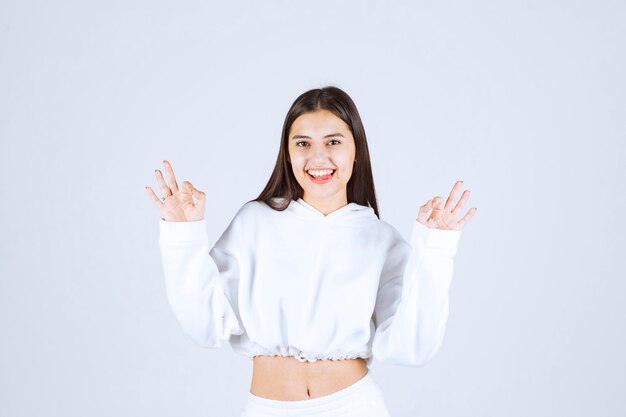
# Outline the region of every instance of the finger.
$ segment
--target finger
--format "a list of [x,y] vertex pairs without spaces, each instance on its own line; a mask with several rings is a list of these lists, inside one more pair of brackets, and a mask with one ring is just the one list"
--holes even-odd
[[443,206],[443,198],[439,196],[435,196],[433,200],[433,208],[429,218],[436,221],[443,217],[445,212]]
[[463,183],[464,182],[460,180],[456,182],[452,188],[448,198],[444,206],[444,209],[449,210],[450,210],[454,200],[455,200],[457,191],[459,190]]
[[183,187],[182,191],[185,193],[187,193],[191,194],[193,189],[193,188],[192,184],[188,181],[184,181],[183,183]]
[[165,197],[169,196],[174,194],[173,193],[170,189],[168,185],[167,185],[163,176],[163,175],[160,170],[156,169],[155,170],[155,175],[160,188],[164,197]]
[[461,211],[464,205],[464,204],[469,197],[470,192],[469,190],[465,190],[456,206],[451,210],[451,213],[455,214],[457,212]]
[[173,169],[169,161],[165,160],[163,162],[165,170],[168,176],[169,180],[170,188],[172,189],[172,193],[175,193],[179,191],[179,189],[174,173]]
[[149,196],[152,200],[154,203],[156,207],[160,209],[164,204],[155,193],[150,186],[146,186],[146,190]]
[[459,228],[462,228],[473,216],[477,210],[477,208],[473,207],[475,208],[470,209],[466,215],[461,218],[457,224],[458,224]]

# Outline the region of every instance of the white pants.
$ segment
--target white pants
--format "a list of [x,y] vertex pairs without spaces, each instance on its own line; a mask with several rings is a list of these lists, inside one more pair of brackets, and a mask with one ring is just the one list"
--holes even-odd
[[302,417],[306,416],[327,417],[390,417],[384,399],[382,391],[369,372],[364,377],[347,387],[331,394],[306,400],[288,401],[276,400],[259,397],[248,392],[248,402],[240,417]]

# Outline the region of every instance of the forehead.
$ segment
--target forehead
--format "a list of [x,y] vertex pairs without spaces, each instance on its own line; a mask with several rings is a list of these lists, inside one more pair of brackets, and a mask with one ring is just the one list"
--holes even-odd
[[324,109],[304,113],[297,118],[296,118],[291,127],[290,134],[304,134],[311,133],[309,136],[318,135],[322,136],[327,133],[340,132],[350,134],[349,126],[332,112]]

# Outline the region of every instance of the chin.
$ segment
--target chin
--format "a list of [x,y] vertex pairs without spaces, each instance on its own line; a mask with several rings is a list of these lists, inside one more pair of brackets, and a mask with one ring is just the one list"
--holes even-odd
[[321,199],[330,198],[336,195],[340,190],[335,189],[319,190],[311,189],[303,188],[305,194],[313,198],[317,199]]

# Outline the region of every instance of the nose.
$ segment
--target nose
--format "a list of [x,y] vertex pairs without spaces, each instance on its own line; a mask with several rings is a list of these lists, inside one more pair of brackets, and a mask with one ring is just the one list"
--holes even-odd
[[328,152],[324,144],[320,144],[312,147],[311,158],[314,164],[315,163],[322,163],[327,161],[328,159]]

